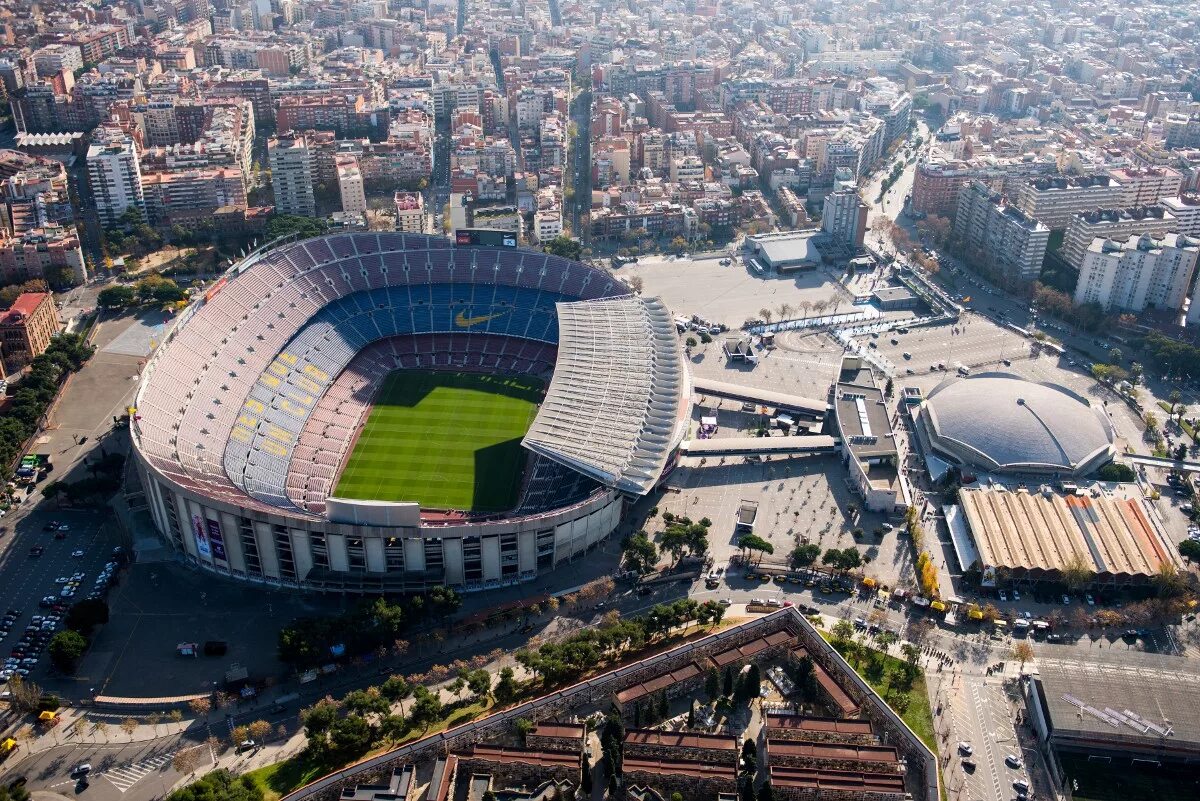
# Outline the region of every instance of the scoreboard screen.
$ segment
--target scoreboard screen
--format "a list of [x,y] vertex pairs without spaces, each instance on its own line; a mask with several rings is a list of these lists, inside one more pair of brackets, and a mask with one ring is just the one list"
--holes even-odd
[[467,229],[456,229],[455,234],[455,241],[456,245],[502,247],[513,248],[517,247],[517,233],[495,229],[477,228],[469,228]]

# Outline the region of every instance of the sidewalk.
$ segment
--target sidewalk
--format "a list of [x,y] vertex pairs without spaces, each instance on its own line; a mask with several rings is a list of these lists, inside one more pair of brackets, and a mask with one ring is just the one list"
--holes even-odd
[[[164,716],[154,726],[141,718],[80,708],[64,708],[59,713],[59,724],[36,734],[26,745],[28,753],[35,754],[62,745],[126,745],[130,743],[149,742],[168,736],[179,734],[195,726],[206,726],[208,722],[197,718],[185,718],[177,723]],[[120,726],[125,719],[136,720],[137,724],[128,732]],[[26,723],[20,729],[24,731],[38,731],[42,728],[36,723]]]

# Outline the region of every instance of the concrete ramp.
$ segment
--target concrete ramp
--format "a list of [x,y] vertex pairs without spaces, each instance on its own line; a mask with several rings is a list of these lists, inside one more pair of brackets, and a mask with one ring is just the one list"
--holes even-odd
[[780,411],[792,412],[811,419],[823,419],[829,409],[828,402],[780,392],[740,385],[693,376],[693,392],[699,394],[771,407]]
[[685,441],[681,446],[682,455],[694,457],[724,456],[731,455],[758,455],[763,456],[786,455],[812,455],[838,452],[839,442],[832,436],[796,436],[794,437],[735,437]]

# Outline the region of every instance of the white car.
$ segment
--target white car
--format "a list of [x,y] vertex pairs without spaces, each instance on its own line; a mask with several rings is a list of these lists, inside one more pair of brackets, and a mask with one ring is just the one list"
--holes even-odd
[[1091,594],[1087,594],[1085,597],[1086,602],[1088,606],[1095,606],[1095,600]]
[[72,558],[82,558],[86,553],[82,550],[76,550],[71,553]]
[[973,752],[973,748],[970,743],[965,742],[959,742],[957,746],[960,753],[970,756]]
[[1018,769],[1022,767],[1022,762],[1020,757],[1014,754],[1008,754],[1005,758],[1005,763],[1014,769]]
[[60,584],[65,584],[72,579],[70,577],[64,576],[60,576],[55,579],[55,583]]

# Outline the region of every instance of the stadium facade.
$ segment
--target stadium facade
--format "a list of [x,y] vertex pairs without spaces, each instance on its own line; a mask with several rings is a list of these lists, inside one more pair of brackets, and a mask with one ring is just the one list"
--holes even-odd
[[[649,493],[673,467],[690,417],[690,379],[671,315],[658,300],[636,297],[607,273],[572,261],[524,249],[457,246],[443,238],[389,232],[342,234],[265,247],[243,260],[178,317],[144,371],[132,415],[133,449],[153,520],[164,539],[191,563],[235,579],[330,592],[409,592],[443,584],[471,591],[525,581],[584,553],[618,527],[625,499]],[[530,454],[517,506],[501,515],[421,507],[420,498],[398,503],[334,497],[337,480],[384,377],[403,369],[470,371],[550,377],[548,393],[523,443]]]

